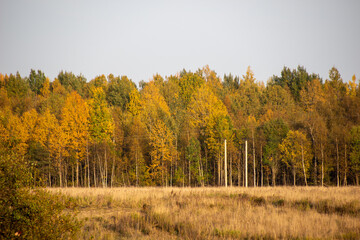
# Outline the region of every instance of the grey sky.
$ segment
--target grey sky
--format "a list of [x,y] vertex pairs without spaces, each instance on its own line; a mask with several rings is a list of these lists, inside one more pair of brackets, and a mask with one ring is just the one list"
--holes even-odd
[[89,80],[100,74],[126,75],[136,82],[143,80],[147,81],[156,73],[166,76],[177,73],[184,68],[194,71],[207,64],[222,77],[225,72],[243,76],[249,64],[258,80],[265,81],[274,74],[279,75],[284,65],[294,68],[301,64],[310,72],[318,73],[323,79],[327,79],[329,69],[333,66],[337,67],[345,81],[349,81],[354,73],[360,78],[360,1],[330,1],[326,0],[304,1],[228,1],[149,1],[91,1],[9,0],[0,0],[0,72],[6,74],[19,72],[23,76],[28,76],[31,68],[43,70],[52,81],[61,70],[71,71],[77,75],[81,73]]

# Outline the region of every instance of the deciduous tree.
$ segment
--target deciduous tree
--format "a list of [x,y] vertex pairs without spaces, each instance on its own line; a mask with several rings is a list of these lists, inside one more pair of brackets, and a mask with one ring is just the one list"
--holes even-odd
[[286,138],[283,140],[279,146],[279,149],[282,155],[282,160],[289,166],[291,166],[293,174],[293,181],[295,187],[296,185],[296,173],[302,171],[303,172],[305,185],[307,186],[307,174],[312,156],[311,149],[311,145],[304,134],[298,131],[294,131],[290,130],[287,134]]
[[67,144],[66,148],[69,153],[70,157],[75,160],[76,170],[76,186],[79,186],[79,164],[85,159],[87,142],[89,137],[89,110],[88,105],[75,90],[67,97],[64,106],[62,110],[62,116],[61,125],[67,140]]

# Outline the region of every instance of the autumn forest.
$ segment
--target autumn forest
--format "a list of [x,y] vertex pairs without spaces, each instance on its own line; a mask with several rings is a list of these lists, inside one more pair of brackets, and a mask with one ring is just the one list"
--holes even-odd
[[271,77],[266,84],[257,80],[250,67],[242,76],[225,75],[221,77],[206,66],[194,72],[183,70],[171,76],[163,77],[157,74],[148,82],[141,81],[138,86],[127,76],[101,75],[89,81],[81,75],[77,76],[70,72],[61,71],[55,79],[50,79],[40,70],[31,70],[29,76],[0,74],[0,153],[15,155],[26,160],[35,184],[43,184],[50,187],[69,187],[168,186],[244,186],[248,180],[248,186],[276,186],[280,185],[325,186],[359,185],[360,167],[360,87],[355,76],[351,79],[342,79],[340,73],[335,67],[331,68],[327,79],[320,79],[317,74],[309,73],[301,66],[295,69],[284,67],[280,75]]

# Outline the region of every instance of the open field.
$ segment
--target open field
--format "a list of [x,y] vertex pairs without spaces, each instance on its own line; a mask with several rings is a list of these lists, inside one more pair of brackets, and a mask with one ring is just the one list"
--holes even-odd
[[79,237],[81,239],[223,239],[360,239],[360,187],[331,188],[309,187],[284,187],[246,188],[231,187],[229,188],[116,188],[110,189],[90,188],[52,188],[48,191],[62,193],[68,196],[67,201],[69,209],[77,209],[78,217],[84,224]]

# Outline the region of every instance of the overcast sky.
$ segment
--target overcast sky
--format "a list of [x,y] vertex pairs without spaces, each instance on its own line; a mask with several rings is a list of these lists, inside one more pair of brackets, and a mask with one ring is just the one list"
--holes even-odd
[[301,64],[311,73],[317,73],[324,79],[328,78],[329,69],[333,66],[337,67],[345,81],[349,81],[354,73],[360,79],[360,0],[333,1],[325,0],[293,1],[289,0],[279,1],[232,1],[228,0],[208,1],[152,1],[148,0],[128,1],[111,1],[67,0],[63,1],[47,0],[0,0],[0,72],[6,74],[19,72],[23,76],[28,76],[31,69],[40,69],[52,80],[62,70],[84,75],[88,81],[101,74],[126,75],[137,83],[141,80],[148,81],[156,73],[166,76],[177,73],[183,69],[195,71],[208,64],[222,78],[224,73],[239,75],[245,74],[247,66],[251,66],[257,79],[265,82],[273,75],[279,75],[284,65],[294,69]]

